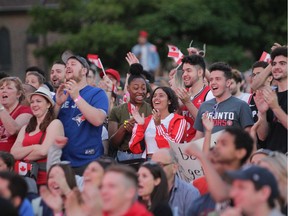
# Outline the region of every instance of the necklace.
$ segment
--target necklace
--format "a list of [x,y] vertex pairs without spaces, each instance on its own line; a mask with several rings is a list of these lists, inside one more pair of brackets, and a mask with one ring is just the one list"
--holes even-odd
[[193,96],[192,95],[190,99],[193,101],[197,96],[199,96],[206,86],[204,84],[203,86],[198,92],[198,93]]

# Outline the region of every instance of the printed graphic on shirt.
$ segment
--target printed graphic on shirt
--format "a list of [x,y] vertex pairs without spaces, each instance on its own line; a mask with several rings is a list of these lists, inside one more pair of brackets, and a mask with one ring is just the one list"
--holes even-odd
[[[234,121],[236,120],[234,112],[209,112],[209,117],[213,119],[214,125],[215,126],[232,126]],[[203,112],[202,117],[204,114]]]
[[86,120],[82,113],[79,114],[75,117],[72,118],[72,120],[76,122],[78,126],[79,127],[83,121],[84,122]]

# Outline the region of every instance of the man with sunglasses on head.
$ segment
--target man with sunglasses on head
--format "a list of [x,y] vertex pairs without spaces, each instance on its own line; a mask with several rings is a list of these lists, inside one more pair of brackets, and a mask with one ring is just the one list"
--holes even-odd
[[183,71],[182,78],[185,88],[179,87],[175,89],[176,94],[183,104],[180,109],[181,113],[185,118],[187,122],[188,127],[187,132],[187,136],[185,141],[189,142],[194,138],[196,131],[193,127],[194,121],[196,118],[200,105],[205,101],[214,98],[210,90],[210,87],[204,84],[204,80],[206,65],[203,57],[199,55],[193,55],[191,56],[185,56],[182,60],[182,69]]
[[200,108],[198,112],[197,117],[194,124],[194,127],[197,131],[194,140],[204,137],[204,127],[202,123],[202,119],[203,115],[208,115],[208,117],[213,119],[214,125],[212,132],[213,133],[217,132],[224,129],[229,126],[237,126],[242,128],[249,132],[251,127],[254,123],[252,116],[252,112],[247,103],[231,95],[230,88],[232,76],[232,71],[231,67],[227,64],[223,62],[218,62],[210,65],[210,87],[213,94],[215,98],[212,99],[201,104]]
[[178,169],[178,165],[177,160],[169,149],[163,147],[154,153],[151,160],[157,162],[163,169],[166,175],[168,181],[169,199],[169,204],[171,208],[174,215],[183,216],[188,214],[188,209],[192,206],[194,202],[200,195],[199,191],[195,187],[180,179],[176,174]]

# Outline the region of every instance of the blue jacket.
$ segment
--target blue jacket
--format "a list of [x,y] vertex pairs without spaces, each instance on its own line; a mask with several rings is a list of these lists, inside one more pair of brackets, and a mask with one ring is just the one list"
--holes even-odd
[[[160,61],[156,46],[148,42],[142,46],[148,47],[147,48],[147,56],[146,58],[148,62],[146,63],[147,64],[143,63],[143,59],[141,56],[141,45],[138,44],[133,47],[132,49],[132,53],[133,53],[139,58],[140,62],[143,66],[144,68],[144,70],[150,71],[154,71],[153,72],[158,69],[159,65],[160,65]],[[147,65],[148,65],[148,68],[145,68],[144,66]],[[139,57],[140,55],[140,59]]]

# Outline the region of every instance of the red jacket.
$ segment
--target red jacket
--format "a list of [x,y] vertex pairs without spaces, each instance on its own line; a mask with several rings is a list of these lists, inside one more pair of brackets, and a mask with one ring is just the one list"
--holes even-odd
[[[178,114],[174,113],[174,115],[170,122],[168,128],[168,132],[167,130],[162,124],[158,126],[156,126],[156,133],[155,140],[157,144],[158,148],[170,148],[168,140],[172,142],[179,143],[185,142],[184,141],[186,137],[187,127],[187,123],[184,117]],[[140,125],[136,124],[135,125],[133,129],[131,139],[129,143],[129,147],[131,151],[135,154],[143,153],[140,143],[144,138],[145,136],[145,131],[150,121],[155,121],[151,118],[154,117],[151,115],[145,118],[145,120],[144,125]]]
[[[135,202],[127,212],[123,215],[120,216],[153,216],[152,213],[147,210],[146,207],[138,202]],[[104,216],[108,216],[110,215],[106,212],[104,212],[103,214]]]

